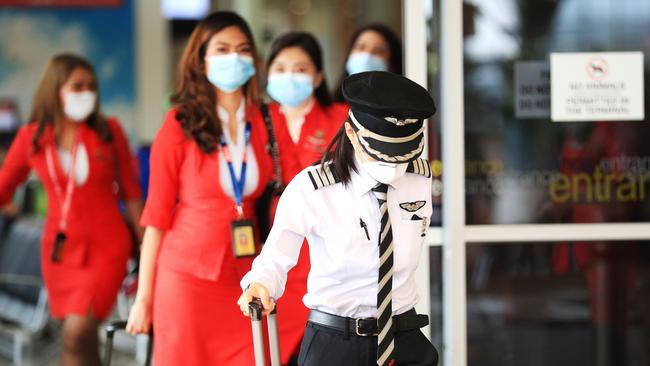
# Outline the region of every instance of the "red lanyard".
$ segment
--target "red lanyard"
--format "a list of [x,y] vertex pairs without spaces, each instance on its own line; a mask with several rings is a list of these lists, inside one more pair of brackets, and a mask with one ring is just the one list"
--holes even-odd
[[57,198],[61,205],[61,218],[59,224],[59,228],[60,232],[65,232],[73,194],[75,185],[76,165],[78,142],[78,135],[76,135],[74,141],[71,153],[71,161],[70,168],[68,173],[65,194],[63,192],[61,183],[56,174],[53,156],[56,144],[51,144],[46,150],[46,159],[48,171],[54,187]]

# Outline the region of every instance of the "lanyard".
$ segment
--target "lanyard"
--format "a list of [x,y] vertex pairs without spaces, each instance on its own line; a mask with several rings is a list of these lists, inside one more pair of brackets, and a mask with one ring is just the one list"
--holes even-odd
[[70,209],[75,184],[76,162],[77,156],[78,138],[76,135],[75,137],[71,153],[71,161],[70,168],[68,173],[66,189],[64,195],[61,184],[57,177],[54,165],[54,160],[53,156],[55,147],[55,144],[51,144],[47,150],[46,148],[46,161],[49,174],[54,186],[56,195],[61,205],[61,218],[59,224],[59,228],[60,232],[64,232],[67,226],[67,221]]
[[223,133],[221,137],[221,146],[229,171],[233,187],[237,212],[240,218],[243,217],[243,210],[242,205],[243,193],[245,182],[247,162],[247,150],[250,141],[251,127],[251,122],[246,122],[245,130],[244,134],[245,138],[244,150],[242,158],[242,163],[239,180],[237,178],[234,170],[232,157]]

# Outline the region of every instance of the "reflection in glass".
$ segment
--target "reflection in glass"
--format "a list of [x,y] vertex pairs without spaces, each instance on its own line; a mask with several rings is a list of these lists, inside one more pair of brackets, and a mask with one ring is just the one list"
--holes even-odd
[[554,123],[550,119],[548,56],[553,52],[642,51],[645,57],[645,74],[650,70],[650,2],[643,0],[576,0],[554,1],[518,0],[472,0],[477,10],[465,18],[465,27],[474,30],[465,36],[465,100],[467,224],[478,224],[620,222],[650,222],[650,146],[647,142],[650,138],[650,91],[646,80],[645,103],[645,121],[605,121]]
[[[467,248],[467,308],[468,330],[468,365],[534,365],[575,366],[590,365],[647,365],[650,361],[650,242],[631,243],[615,242],[591,242],[587,243],[559,243],[472,245]],[[432,253],[432,264],[437,259],[438,253]]]

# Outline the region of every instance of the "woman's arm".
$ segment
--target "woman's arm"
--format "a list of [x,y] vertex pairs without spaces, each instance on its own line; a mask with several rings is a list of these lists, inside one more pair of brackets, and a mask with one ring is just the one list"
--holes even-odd
[[[149,193],[146,204],[139,222],[141,226],[146,227],[142,244],[139,274],[138,289],[135,302],[131,310],[127,326],[127,331],[132,334],[148,332],[151,322],[151,312],[154,293],[153,289],[157,256],[166,230],[170,228],[174,209],[176,205],[178,194],[179,170],[184,158],[182,144],[184,138],[178,123],[174,118],[173,110],[168,113],[167,117],[152,146],[150,165]],[[138,204],[133,202],[127,205],[127,212],[130,217],[140,216],[140,208]]]
[[4,206],[10,202],[17,187],[27,179],[31,168],[29,164],[29,151],[31,147],[31,141],[29,131],[25,128],[21,128],[18,133],[4,159],[0,168],[0,207]]
[[125,201],[141,199],[142,195],[137,172],[136,160],[130,147],[126,136],[118,121],[114,119],[109,119],[108,122],[113,135],[113,145],[116,162],[116,172],[121,194]]
[[141,251],[138,284],[138,289],[134,305],[131,309],[126,329],[130,334],[147,333],[151,323],[151,314],[153,299],[153,291],[155,272],[155,263],[161,242],[164,235],[164,231],[148,225],[145,231]]
[[143,209],[143,202],[139,199],[133,199],[125,202],[126,208],[126,213],[130,223],[132,224],[137,235],[138,242],[142,244],[145,231],[146,230],[139,225],[138,224],[140,220]]
[[113,134],[113,142],[115,153],[117,174],[121,195],[125,202],[127,216],[137,235],[138,242],[142,242],[144,230],[139,224],[143,208],[141,197],[142,196],[137,175],[135,160],[132,153],[125,135],[117,120],[109,119],[108,122]]
[[238,301],[240,308],[246,316],[248,312],[248,304],[254,297],[261,298],[265,313],[270,312],[274,306],[274,300],[280,297],[284,291],[288,272],[297,262],[305,235],[310,231],[305,206],[310,204],[303,190],[304,180],[308,178],[302,172],[289,184],[280,199],[274,223],[262,251],[254,261],[251,270],[241,279],[240,284],[244,291]]

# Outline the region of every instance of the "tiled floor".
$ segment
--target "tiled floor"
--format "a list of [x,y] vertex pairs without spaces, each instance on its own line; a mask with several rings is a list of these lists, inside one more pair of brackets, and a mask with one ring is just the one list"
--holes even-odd
[[[55,366],[59,365],[60,349],[60,335],[55,325],[51,325],[49,333],[43,339],[24,349],[25,354],[22,366]],[[134,353],[135,343],[135,338],[129,336],[124,334],[117,334],[115,340],[115,346],[111,366],[137,366],[141,364],[136,361]],[[14,365],[8,355],[0,355],[0,366],[7,366]],[[103,342],[102,344],[101,354],[103,358]]]

